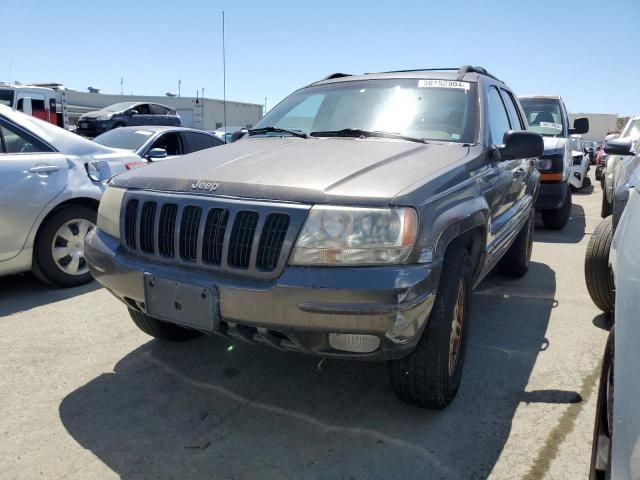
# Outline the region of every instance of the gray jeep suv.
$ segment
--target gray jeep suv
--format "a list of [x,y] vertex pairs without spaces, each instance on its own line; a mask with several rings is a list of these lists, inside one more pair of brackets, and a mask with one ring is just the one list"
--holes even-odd
[[504,273],[519,277],[527,272],[531,251],[538,178],[536,159],[543,151],[543,138],[527,129],[524,112],[507,86],[481,68],[467,66],[453,70],[388,72],[355,76],[336,73],[297,91],[281,102],[239,141],[118,176],[111,181],[99,208],[98,227],[86,240],[86,254],[94,277],[127,305],[135,325],[156,338],[182,340],[204,333],[325,357],[389,361],[390,382],[399,397],[412,404],[441,409],[453,399],[459,387],[467,342],[471,291],[498,263]]

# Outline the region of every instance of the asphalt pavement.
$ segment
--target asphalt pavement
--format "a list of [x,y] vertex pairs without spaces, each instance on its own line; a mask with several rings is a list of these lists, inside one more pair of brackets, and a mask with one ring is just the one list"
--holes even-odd
[[402,404],[391,392],[385,364],[336,361],[317,363],[319,359],[206,337],[176,345],[152,339],[133,326],[123,305],[95,283],[71,290],[59,290],[43,285],[29,275],[0,278],[0,478],[5,479],[345,479],[587,479],[599,370],[609,323],[588,298],[582,269],[587,241],[599,221],[601,189],[598,184],[590,191],[575,194],[570,224],[561,232],[547,231],[538,220],[530,272],[518,281],[492,274],[478,287],[473,300],[469,346],[461,388],[455,401],[443,412],[428,411]]

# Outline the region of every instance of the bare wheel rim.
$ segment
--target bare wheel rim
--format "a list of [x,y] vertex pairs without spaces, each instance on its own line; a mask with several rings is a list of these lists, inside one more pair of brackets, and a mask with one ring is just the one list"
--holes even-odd
[[51,248],[52,257],[57,267],[63,272],[69,275],[78,276],[86,274],[89,271],[84,252],[84,240],[87,234],[95,228],[94,222],[84,219],[73,219],[66,222],[58,228],[53,237]]
[[464,324],[465,306],[465,284],[463,279],[460,279],[456,301],[453,312],[453,316],[450,335],[449,356],[449,360],[448,364],[449,370],[449,375],[451,376],[455,370],[460,354],[462,342],[462,333]]

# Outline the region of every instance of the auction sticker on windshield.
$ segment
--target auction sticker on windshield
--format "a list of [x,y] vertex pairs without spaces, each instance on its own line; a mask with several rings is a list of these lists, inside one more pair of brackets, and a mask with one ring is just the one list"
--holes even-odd
[[461,89],[467,91],[470,89],[470,85],[468,82],[448,80],[437,80],[433,79],[427,80],[423,79],[418,81],[418,88],[438,88]]
[[548,128],[558,130],[562,130],[562,125],[560,124],[549,122],[540,122],[539,126],[544,128]]

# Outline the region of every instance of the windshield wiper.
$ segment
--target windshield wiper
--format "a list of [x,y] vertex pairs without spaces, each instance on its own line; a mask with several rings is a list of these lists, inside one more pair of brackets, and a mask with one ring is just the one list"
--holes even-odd
[[307,134],[303,132],[298,130],[282,128],[270,126],[270,127],[257,128],[248,130],[249,134],[258,134],[263,133],[276,132],[287,133],[294,136],[302,138],[308,138]]
[[421,138],[407,136],[391,132],[375,131],[371,131],[354,128],[346,128],[346,129],[327,131],[315,131],[310,133],[309,136],[326,137],[371,137],[390,138],[403,140],[420,143],[428,143],[425,139]]

